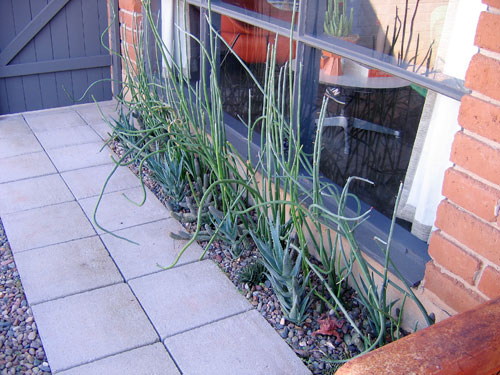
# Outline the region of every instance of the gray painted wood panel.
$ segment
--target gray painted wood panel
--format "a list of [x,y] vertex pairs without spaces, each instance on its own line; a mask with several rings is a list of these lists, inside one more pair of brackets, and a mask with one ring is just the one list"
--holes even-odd
[[[24,94],[24,98],[26,109],[38,110],[43,108],[42,103],[39,80],[37,76],[23,76],[22,81]],[[28,26],[32,20],[32,16],[30,0],[20,0],[15,3],[14,9],[14,22],[16,26],[16,37],[25,33],[29,26]],[[33,42],[28,42],[17,55],[12,59],[11,64],[21,64],[36,61],[36,56]]]
[[[54,18],[50,23],[51,29],[52,48],[54,56],[54,60],[69,58],[69,47],[66,16],[66,10],[64,7]],[[71,72],[65,71],[56,73],[56,86],[58,101],[60,106],[64,106],[73,104],[73,102],[70,98],[73,92]]]
[[41,61],[30,63],[17,64],[0,67],[0,78],[11,77],[15,77],[38,74],[85,69],[91,69],[103,67],[109,67],[111,60],[111,56],[107,55],[99,55],[95,56],[74,58],[53,60],[49,61]]
[[[84,38],[86,54],[91,55],[96,55],[100,54],[100,36],[99,27],[98,2],[97,0],[86,0],[86,5],[82,7],[83,19],[88,20],[92,20],[92,22],[85,22],[82,24],[84,33]],[[102,79],[102,74],[100,69],[87,69],[87,74],[89,85]],[[102,84],[97,84],[92,87],[92,91],[87,95],[103,96],[104,92]]]
[[[0,0],[0,114],[17,112],[75,104],[76,100],[83,95],[92,82],[100,81],[89,90],[82,102],[90,102],[93,96],[97,101],[111,99],[110,67],[112,59],[105,47],[101,45],[101,35],[106,29],[108,20],[106,0]],[[108,40],[107,34],[103,39],[107,44]]]
[[[84,37],[83,21],[82,0],[72,0],[66,7],[66,20],[68,24],[67,30],[68,36],[69,54],[70,58],[78,58],[86,55]],[[83,94],[88,86],[87,70],[76,70],[71,72],[73,86],[72,95],[75,100],[78,100]],[[86,23],[94,21],[91,20],[85,20]],[[87,5],[92,6],[92,3]]]
[[[51,34],[50,25],[46,25],[36,36],[34,39],[35,48],[37,59],[40,64],[48,64],[52,65],[55,64],[51,43]],[[58,102],[57,95],[53,94],[57,92],[56,79],[54,72],[58,70],[53,70],[51,73],[41,74],[43,72],[33,72],[33,74],[38,74],[40,82],[40,89],[42,97],[43,108],[52,108],[58,106]],[[47,5],[48,0],[39,0],[31,5],[37,9],[33,11],[35,13],[43,7]]]
[[[0,20],[1,24],[0,41],[0,50],[3,51],[8,44],[15,36],[15,32],[13,20],[12,1],[0,1]],[[8,92],[12,92],[9,89],[12,85],[13,80],[0,79],[0,99],[0,113],[11,113],[11,109],[10,109]]]

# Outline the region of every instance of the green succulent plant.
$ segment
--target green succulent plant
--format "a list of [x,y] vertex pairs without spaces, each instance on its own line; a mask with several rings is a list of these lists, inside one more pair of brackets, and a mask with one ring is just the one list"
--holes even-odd
[[300,253],[294,257],[296,253],[291,247],[291,236],[289,236],[284,247],[281,240],[279,219],[275,224],[269,218],[267,223],[271,239],[261,239],[258,235],[253,232],[250,233],[263,259],[263,264],[266,269],[266,275],[272,286],[280,303],[281,308],[286,318],[290,321],[299,325],[306,319],[308,315],[306,311],[310,303],[310,296],[313,290],[307,293],[306,288],[309,278],[309,273],[303,276],[300,274],[302,263],[302,256]]
[[[245,247],[244,245],[247,241],[248,232],[242,225],[238,225],[237,218],[229,213],[225,215],[220,211],[211,206],[209,207],[210,219],[215,227],[219,229],[216,237],[229,245],[229,250],[233,258],[238,258],[241,254]],[[206,229],[211,236],[216,233],[207,224]]]
[[353,20],[353,13],[354,9],[351,7],[349,17],[347,11],[347,0],[328,0],[327,6],[327,10],[325,15],[324,28],[324,32],[332,36],[339,37],[343,37],[351,35]]
[[147,162],[148,166],[152,172],[152,176],[160,185],[165,193],[171,197],[177,202],[181,202],[186,196],[186,192],[187,182],[185,176],[184,160],[182,156],[170,154],[167,149],[167,152],[160,154],[156,157],[149,158]]
[[266,274],[265,276],[266,269],[264,265],[258,260],[253,262],[242,268],[238,276],[239,283],[246,283],[250,286],[257,285],[263,283],[266,279]]

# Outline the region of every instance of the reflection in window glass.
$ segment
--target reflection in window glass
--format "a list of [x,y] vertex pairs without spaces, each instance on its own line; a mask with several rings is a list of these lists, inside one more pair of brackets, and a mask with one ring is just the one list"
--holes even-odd
[[322,150],[320,170],[327,177],[342,187],[349,176],[358,176],[374,181],[374,186],[364,183],[356,183],[352,185],[352,192],[384,214],[391,216],[400,182],[404,180],[425,102],[426,92],[404,80],[395,77],[385,76],[368,77],[366,69],[347,59],[343,64],[343,75],[327,75],[323,68],[320,74],[320,83],[317,101],[318,108],[325,95],[329,99],[326,118],[322,135]]
[[375,56],[385,61],[392,62],[405,69],[442,81],[451,78],[443,74],[454,75],[445,69],[448,42],[454,23],[459,22],[456,2],[447,0],[396,0],[392,1],[380,0],[327,0],[327,5],[323,31],[324,35],[346,39],[354,43],[356,47],[365,54]]
[[[220,81],[224,110],[229,114],[246,122],[248,118],[248,106],[250,94],[252,98],[252,119],[256,118],[261,114],[263,98],[254,81],[237,60],[236,55],[247,65],[257,80],[263,85],[265,78],[265,67],[269,46],[276,46],[276,61],[278,71],[290,58],[290,41],[288,37],[278,36],[274,33],[240,21],[222,14],[221,19],[221,36],[232,49],[234,54],[222,42],[221,55]],[[249,10],[285,21],[292,22],[293,14],[286,2],[270,2],[263,0],[244,1],[240,0],[228,0],[224,2],[242,7]],[[296,50],[294,42],[292,51]]]

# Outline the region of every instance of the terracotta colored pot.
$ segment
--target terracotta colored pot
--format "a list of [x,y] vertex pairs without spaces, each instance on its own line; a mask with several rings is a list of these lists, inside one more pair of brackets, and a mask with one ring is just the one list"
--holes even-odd
[[[333,76],[339,76],[343,75],[342,66],[342,57],[336,54],[322,50],[322,54],[320,64],[320,68],[325,74]],[[352,35],[345,37],[340,37],[340,39],[356,44],[359,39],[359,35]]]
[[322,54],[320,64],[320,68],[325,74],[333,76],[340,76],[344,73],[342,71],[341,56],[326,51],[322,51]]

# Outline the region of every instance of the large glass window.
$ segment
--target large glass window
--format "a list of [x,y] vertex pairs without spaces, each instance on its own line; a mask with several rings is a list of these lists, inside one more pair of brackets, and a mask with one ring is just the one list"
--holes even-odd
[[[302,80],[295,77],[294,90],[302,92],[300,125],[303,133],[304,147],[312,149],[314,135],[317,130],[317,119],[323,98],[328,97],[327,115],[322,133],[321,173],[341,186],[352,174],[374,181],[374,185],[354,184],[353,190],[362,200],[387,216],[391,215],[400,182],[406,180],[411,186],[422,151],[429,149],[427,133],[440,134],[435,130],[428,130],[438,122],[443,122],[442,111],[436,110],[437,101],[451,113],[458,107],[459,100],[466,92],[463,86],[465,69],[474,50],[472,40],[474,23],[470,20],[479,14],[478,6],[466,0],[317,0],[213,0],[186,0],[191,6],[188,29],[203,40],[203,10],[211,6],[213,26],[222,37],[217,50],[219,60],[218,75],[225,112],[238,120],[256,119],[261,113],[262,96],[249,74],[254,75],[261,84],[264,80],[266,58],[269,46],[276,46],[276,70],[281,69],[291,58],[295,71],[303,70]],[[199,48],[192,44],[189,53],[192,79],[198,79]],[[443,149],[449,148],[457,119],[453,117],[440,139]],[[411,227],[412,215],[401,214],[402,224]],[[443,171],[446,166],[447,156],[435,162]],[[247,65],[251,73],[242,68],[240,60]],[[247,112],[250,97],[252,102],[251,114]],[[409,179],[408,166],[413,170]],[[292,44],[289,37],[293,28]],[[420,238],[427,239],[425,233]]]

